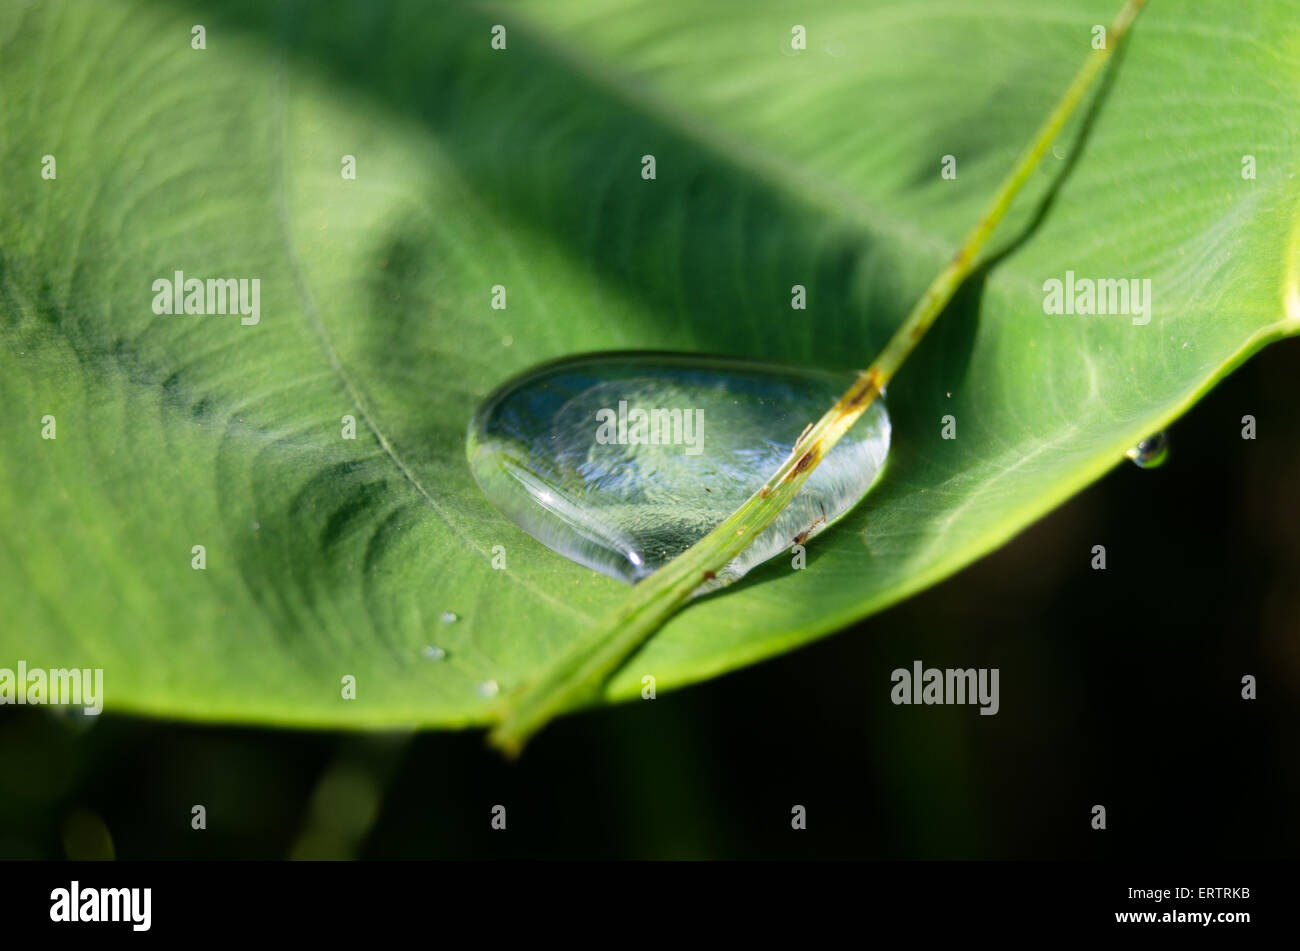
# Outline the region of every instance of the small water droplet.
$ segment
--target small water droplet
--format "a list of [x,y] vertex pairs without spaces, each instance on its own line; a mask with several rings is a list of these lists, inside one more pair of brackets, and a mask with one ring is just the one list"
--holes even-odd
[[1148,469],[1160,466],[1167,460],[1169,452],[1168,440],[1165,432],[1161,431],[1144,439],[1128,451],[1125,455],[1141,468]]
[[459,619],[457,614],[451,611],[447,611],[441,614],[441,619],[443,623],[453,623]]
[[260,530],[260,522],[253,522],[251,528],[252,526],[252,531],[256,532]]
[[513,335],[504,335],[501,340],[501,344],[506,347],[512,346],[513,342]]
[[1065,160],[1066,154],[1062,148],[1058,145],[1054,145],[1052,148],[1052,152],[1054,157],[1059,160]]
[[488,680],[479,684],[477,688],[477,692],[481,697],[488,698],[494,697],[498,694],[500,689],[498,683],[494,680]]
[[435,645],[428,645],[423,650],[423,655],[428,659],[434,661],[441,661],[446,658],[447,652],[442,648]]
[[[537,367],[505,383],[487,398],[470,423],[466,449],[473,475],[489,501],[519,527],[550,548],[587,567],[631,584],[643,579],[705,535],[763,485],[787,458],[808,422],[819,418],[853,382],[855,376],[737,359],[666,353],[611,353],[574,357]],[[850,510],[872,486],[884,463],[890,442],[890,421],[879,398],[810,475],[796,498],[758,538],[700,591],[734,581],[759,563],[783,553],[802,533],[816,534]]]

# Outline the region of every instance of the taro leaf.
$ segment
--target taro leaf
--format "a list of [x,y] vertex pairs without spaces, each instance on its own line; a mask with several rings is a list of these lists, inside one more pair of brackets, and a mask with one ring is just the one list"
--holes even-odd
[[[1,666],[104,667],[107,709],[279,724],[455,726],[485,719],[484,682],[507,688],[538,669],[627,590],[540,547],[488,507],[470,478],[462,449],[466,423],[481,396],[516,370],[572,352],[619,348],[709,351],[843,368],[865,365],[953,249],[1117,7],[1116,0],[1074,3],[839,2],[792,14],[786,4],[548,0],[490,8],[418,4],[85,2],[9,3],[0,16],[0,394]],[[1090,122],[1076,121],[997,237],[1008,253],[961,294],[888,391],[895,445],[885,479],[854,512],[810,546],[806,571],[779,559],[677,615],[609,684],[610,698],[634,696],[647,672],[665,687],[701,679],[804,643],[909,595],[979,557],[1117,464],[1130,444],[1168,423],[1257,348],[1300,327],[1295,219],[1300,4],[1153,1],[1139,21]],[[179,270],[192,277],[260,279],[260,316],[155,316],[153,282]],[[1044,281],[1076,277],[1150,280],[1151,321],[1045,314]],[[807,287],[807,310],[790,308],[792,285]],[[357,678],[357,700],[340,698],[343,676]],[[492,49],[492,25],[506,26],[506,50]],[[793,26],[806,28],[806,50],[791,49]],[[507,288],[507,308],[491,308],[493,286]],[[55,416],[57,439],[42,439],[44,416]],[[656,156],[656,179],[641,178],[646,154]],[[948,414],[958,438],[940,438]]]

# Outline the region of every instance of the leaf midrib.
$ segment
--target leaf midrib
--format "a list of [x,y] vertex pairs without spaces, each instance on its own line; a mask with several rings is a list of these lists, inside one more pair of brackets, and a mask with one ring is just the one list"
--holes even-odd
[[[489,553],[460,529],[431,492],[405,462],[379,425],[342,362],[320,317],[293,240],[287,194],[288,84],[287,56],[282,51],[277,58],[273,121],[276,177],[272,186],[276,194],[277,215],[281,228],[287,264],[293,279],[301,310],[333,373],[386,457],[408,483],[460,541],[483,558],[490,558]],[[524,578],[514,577],[514,582],[544,600],[567,613],[585,620],[590,616],[570,603],[563,601]]]

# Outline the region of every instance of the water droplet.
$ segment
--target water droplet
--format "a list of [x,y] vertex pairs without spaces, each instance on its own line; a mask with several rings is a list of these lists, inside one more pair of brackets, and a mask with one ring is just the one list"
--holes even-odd
[[1144,439],[1128,451],[1125,455],[1141,468],[1148,469],[1160,466],[1167,460],[1169,452],[1168,440],[1165,432],[1161,431]]
[[459,618],[457,614],[451,611],[447,611],[441,614],[441,619],[443,623],[452,623],[458,620]]
[[481,697],[488,698],[494,697],[498,694],[500,689],[498,683],[494,680],[488,680],[479,684],[477,688],[477,692]]
[[447,652],[442,648],[435,645],[428,645],[423,650],[423,655],[428,659],[432,661],[441,661],[446,658]]
[[[467,450],[474,477],[491,503],[534,538],[570,559],[629,584],[643,579],[698,540],[762,486],[788,456],[798,435],[833,404],[855,379],[853,372],[832,373],[737,359],[661,353],[612,353],[573,357],[535,368],[509,381],[488,396],[469,425]],[[804,531],[811,537],[848,511],[871,487],[886,460],[891,425],[881,400],[876,400],[812,473],[797,497],[760,536],[708,585],[708,589],[736,580],[756,565],[787,550]]]

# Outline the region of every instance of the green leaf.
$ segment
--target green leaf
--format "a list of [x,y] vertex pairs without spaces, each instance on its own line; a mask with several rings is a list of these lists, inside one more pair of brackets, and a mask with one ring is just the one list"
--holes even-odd
[[[570,352],[616,348],[704,350],[846,368],[868,363],[957,244],[1113,12],[1114,0],[1051,9],[1023,0],[1000,5],[842,3],[796,16],[776,3],[669,4],[554,0],[498,8],[248,3],[198,11],[166,3],[10,4],[0,22],[0,200],[1,520],[0,665],[105,667],[106,708],[197,718],[322,725],[468,725],[491,716],[485,681],[506,689],[541,669],[627,590],[544,549],[503,520],[481,499],[463,459],[464,427],[479,398],[513,371]],[[608,685],[610,698],[635,696],[646,673],[662,688],[703,678],[802,644],[896,601],[969,563],[1099,476],[1266,342],[1300,328],[1295,164],[1299,5],[1152,2],[1135,29],[1089,126],[1076,125],[997,234],[1008,253],[961,294],[888,389],[895,440],[887,475],[861,506],[810,546],[807,571],[776,561],[677,615]],[[238,316],[155,316],[152,283],[179,270],[198,278],[260,278],[260,323],[243,327]],[[1044,280],[1078,277],[1151,279],[1151,322],[1044,314]],[[808,310],[790,310],[791,285],[808,287]],[[807,28],[807,50],[790,49],[794,24]],[[507,49],[491,49],[492,25],[507,27]],[[956,156],[957,179],[940,178],[943,155]],[[357,678],[357,700],[341,699],[343,676]],[[940,438],[942,416],[956,418],[957,439]],[[206,546],[206,570],[191,568],[192,546]],[[656,180],[641,179],[644,154],[656,156]],[[206,50],[190,46],[194,23],[206,27]],[[496,284],[507,287],[507,309],[489,306]],[[57,439],[40,438],[45,415],[57,418]],[[356,156],[356,180],[340,175],[343,155]],[[44,155],[56,157],[57,179],[41,179]],[[356,417],[357,439],[342,439],[343,416]]]

